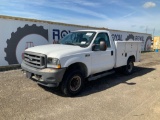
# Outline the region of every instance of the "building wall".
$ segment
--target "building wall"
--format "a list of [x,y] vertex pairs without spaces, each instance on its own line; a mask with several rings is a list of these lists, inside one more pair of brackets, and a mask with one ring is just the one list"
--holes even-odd
[[[0,66],[3,66],[15,64],[19,64],[22,62],[23,54],[24,50],[30,47],[38,46],[39,45],[52,44],[56,43],[59,39],[63,37],[70,32],[75,30],[86,29],[103,29],[105,28],[100,28],[84,26],[59,23],[47,21],[43,21],[31,19],[18,18],[14,17],[0,16]],[[135,40],[142,41],[142,50],[148,50],[148,47],[145,46],[150,46],[150,42],[149,39],[147,44],[146,45],[147,37],[151,35],[138,33],[126,32],[122,31],[110,30],[111,34],[113,40]]]
[[156,49],[160,49],[160,36],[155,36],[153,40],[153,49],[155,50]]

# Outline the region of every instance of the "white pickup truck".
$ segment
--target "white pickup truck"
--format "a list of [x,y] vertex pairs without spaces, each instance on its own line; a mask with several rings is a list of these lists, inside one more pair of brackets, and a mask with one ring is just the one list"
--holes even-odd
[[35,79],[39,84],[49,87],[60,87],[63,93],[68,96],[72,96],[78,94],[82,89],[84,85],[84,80],[94,80],[104,76],[112,73],[112,69],[113,70],[120,67],[125,74],[131,74],[133,70],[134,64],[133,62],[137,62],[140,61],[141,47],[141,42],[133,41],[112,41],[109,31],[103,30],[81,30],[75,31],[70,33],[60,40],[58,44],[45,45],[33,47],[28,49],[24,51],[24,57],[23,61],[21,65],[22,69],[26,74],[27,77]]

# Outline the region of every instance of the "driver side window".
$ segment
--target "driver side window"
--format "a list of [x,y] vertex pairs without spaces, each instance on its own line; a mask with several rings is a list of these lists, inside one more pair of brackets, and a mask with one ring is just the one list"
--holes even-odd
[[96,38],[94,42],[94,44],[98,46],[100,43],[100,41],[105,41],[108,48],[112,47],[110,46],[110,42],[109,37],[107,33],[99,33]]

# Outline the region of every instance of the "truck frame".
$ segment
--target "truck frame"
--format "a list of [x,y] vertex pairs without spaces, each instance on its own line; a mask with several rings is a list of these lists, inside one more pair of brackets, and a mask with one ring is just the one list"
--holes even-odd
[[37,83],[48,87],[60,87],[62,92],[67,96],[72,96],[76,95],[82,91],[84,84],[85,80],[95,80],[99,78],[113,73],[115,69],[119,69],[128,75],[132,73],[134,66],[134,62],[140,62],[141,46],[141,42],[135,41],[113,41],[111,38],[110,32],[106,30],[77,30],[79,31],[74,31],[70,33],[59,41],[59,44],[55,44],[38,46],[26,49],[24,53],[24,59],[21,65],[23,71],[26,75],[27,78],[31,78],[36,79]]

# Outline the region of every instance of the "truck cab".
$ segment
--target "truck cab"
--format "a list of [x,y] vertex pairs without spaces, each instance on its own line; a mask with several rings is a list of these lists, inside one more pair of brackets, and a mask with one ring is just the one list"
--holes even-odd
[[68,96],[72,96],[78,94],[82,89],[84,85],[84,81],[88,79],[89,80],[94,80],[113,72],[110,71],[116,68],[122,68],[126,74],[131,74],[133,70],[133,66],[134,66],[133,62],[139,61],[140,57],[141,49],[141,43],[133,41],[126,42],[114,41],[112,40],[109,31],[103,30],[81,30],[75,31],[70,33],[60,40],[58,44],[46,45],[38,46],[31,48],[26,49],[24,53],[24,59],[21,65],[22,69],[25,73],[28,78],[34,78],[39,84],[50,87],[60,87],[63,93]]

